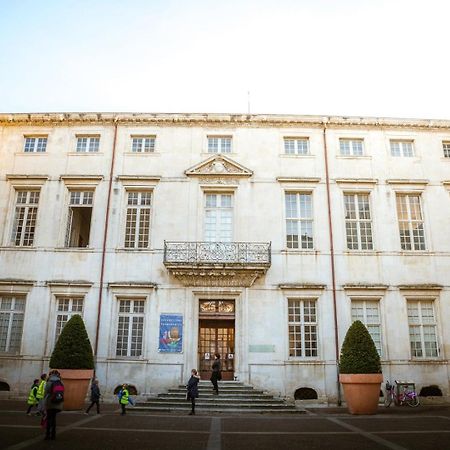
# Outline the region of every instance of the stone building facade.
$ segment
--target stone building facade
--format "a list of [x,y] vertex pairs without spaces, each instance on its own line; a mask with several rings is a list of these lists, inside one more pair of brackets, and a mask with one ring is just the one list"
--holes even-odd
[[48,369],[48,360],[61,329],[73,314],[82,314],[96,355],[96,373],[106,394],[111,396],[118,383],[129,382],[142,394],[156,394],[185,381],[194,366],[207,378],[213,352],[222,353],[225,379],[238,379],[286,398],[318,397],[318,401],[336,402],[340,394],[337,381],[337,355],[350,322],[359,318],[367,325],[381,355],[385,379],[412,379],[419,389],[433,387],[449,399],[450,315],[450,121],[270,115],[173,114],[0,114],[0,385],[14,395],[26,393],[32,379]]

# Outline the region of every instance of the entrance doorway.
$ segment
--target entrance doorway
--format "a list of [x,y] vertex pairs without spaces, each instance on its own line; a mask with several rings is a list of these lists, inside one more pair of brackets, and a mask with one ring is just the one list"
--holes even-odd
[[214,354],[218,352],[221,356],[222,374],[222,380],[233,380],[234,376],[235,323],[235,306],[234,301],[226,300],[200,300],[199,307],[199,348],[198,350],[200,375],[202,379],[209,379],[211,375],[211,367],[214,360]]

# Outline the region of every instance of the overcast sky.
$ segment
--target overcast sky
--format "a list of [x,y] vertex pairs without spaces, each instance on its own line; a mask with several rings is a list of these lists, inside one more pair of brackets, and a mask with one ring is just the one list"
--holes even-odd
[[214,112],[247,113],[249,96],[251,113],[303,114],[435,118],[450,119],[450,2],[446,0],[182,0],[16,0],[0,0],[0,112],[100,111],[105,112]]

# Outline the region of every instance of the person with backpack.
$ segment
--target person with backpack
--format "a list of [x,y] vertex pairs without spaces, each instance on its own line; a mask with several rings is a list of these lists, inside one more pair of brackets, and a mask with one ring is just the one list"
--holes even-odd
[[126,413],[126,406],[128,405],[129,401],[129,395],[128,386],[127,384],[123,384],[122,388],[119,392],[119,401],[121,408],[121,415],[125,415]]
[[45,440],[54,440],[56,436],[56,415],[63,410],[64,394],[64,386],[61,380],[60,373],[56,370],[51,370],[49,373],[49,378],[45,387],[45,395],[44,397],[46,409],[46,433]]
[[34,406],[38,405],[39,401],[37,397],[37,393],[39,386],[39,379],[35,379],[29,393],[28,399],[27,400],[28,408],[26,412],[27,415],[31,415],[31,410]]
[[98,380],[96,379],[95,378],[92,382],[91,387],[91,392],[90,397],[91,403],[90,405],[84,413],[88,415],[90,410],[95,403],[95,406],[96,404],[97,414],[100,414],[100,410],[99,401],[101,396],[100,391],[98,384]]
[[47,375],[48,374],[45,373],[41,374],[38,389],[36,395],[36,397],[38,401],[38,410],[37,415],[45,415],[45,410],[44,393],[47,379]]

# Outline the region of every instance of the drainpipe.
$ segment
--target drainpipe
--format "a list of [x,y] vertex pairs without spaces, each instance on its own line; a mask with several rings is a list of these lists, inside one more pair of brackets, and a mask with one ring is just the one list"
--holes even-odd
[[115,160],[117,136],[118,122],[117,116],[114,120],[114,133],[111,164],[110,169],[108,190],[107,203],[104,224],[104,234],[103,238],[102,255],[99,288],[98,306],[97,317],[96,333],[94,349],[94,354],[97,359],[99,336],[100,321],[102,304],[104,279],[107,239],[109,222],[112,187]]
[[330,246],[330,257],[332,281],[333,312],[334,326],[335,349],[337,388],[337,403],[340,407],[342,403],[341,396],[341,389],[339,379],[339,352],[338,329],[337,313],[336,290],[335,267],[334,247],[333,230],[331,214],[331,206],[330,183],[329,175],[328,156],[327,147],[326,124],[325,122],[323,130],[323,144],[326,181],[327,201],[328,223]]

